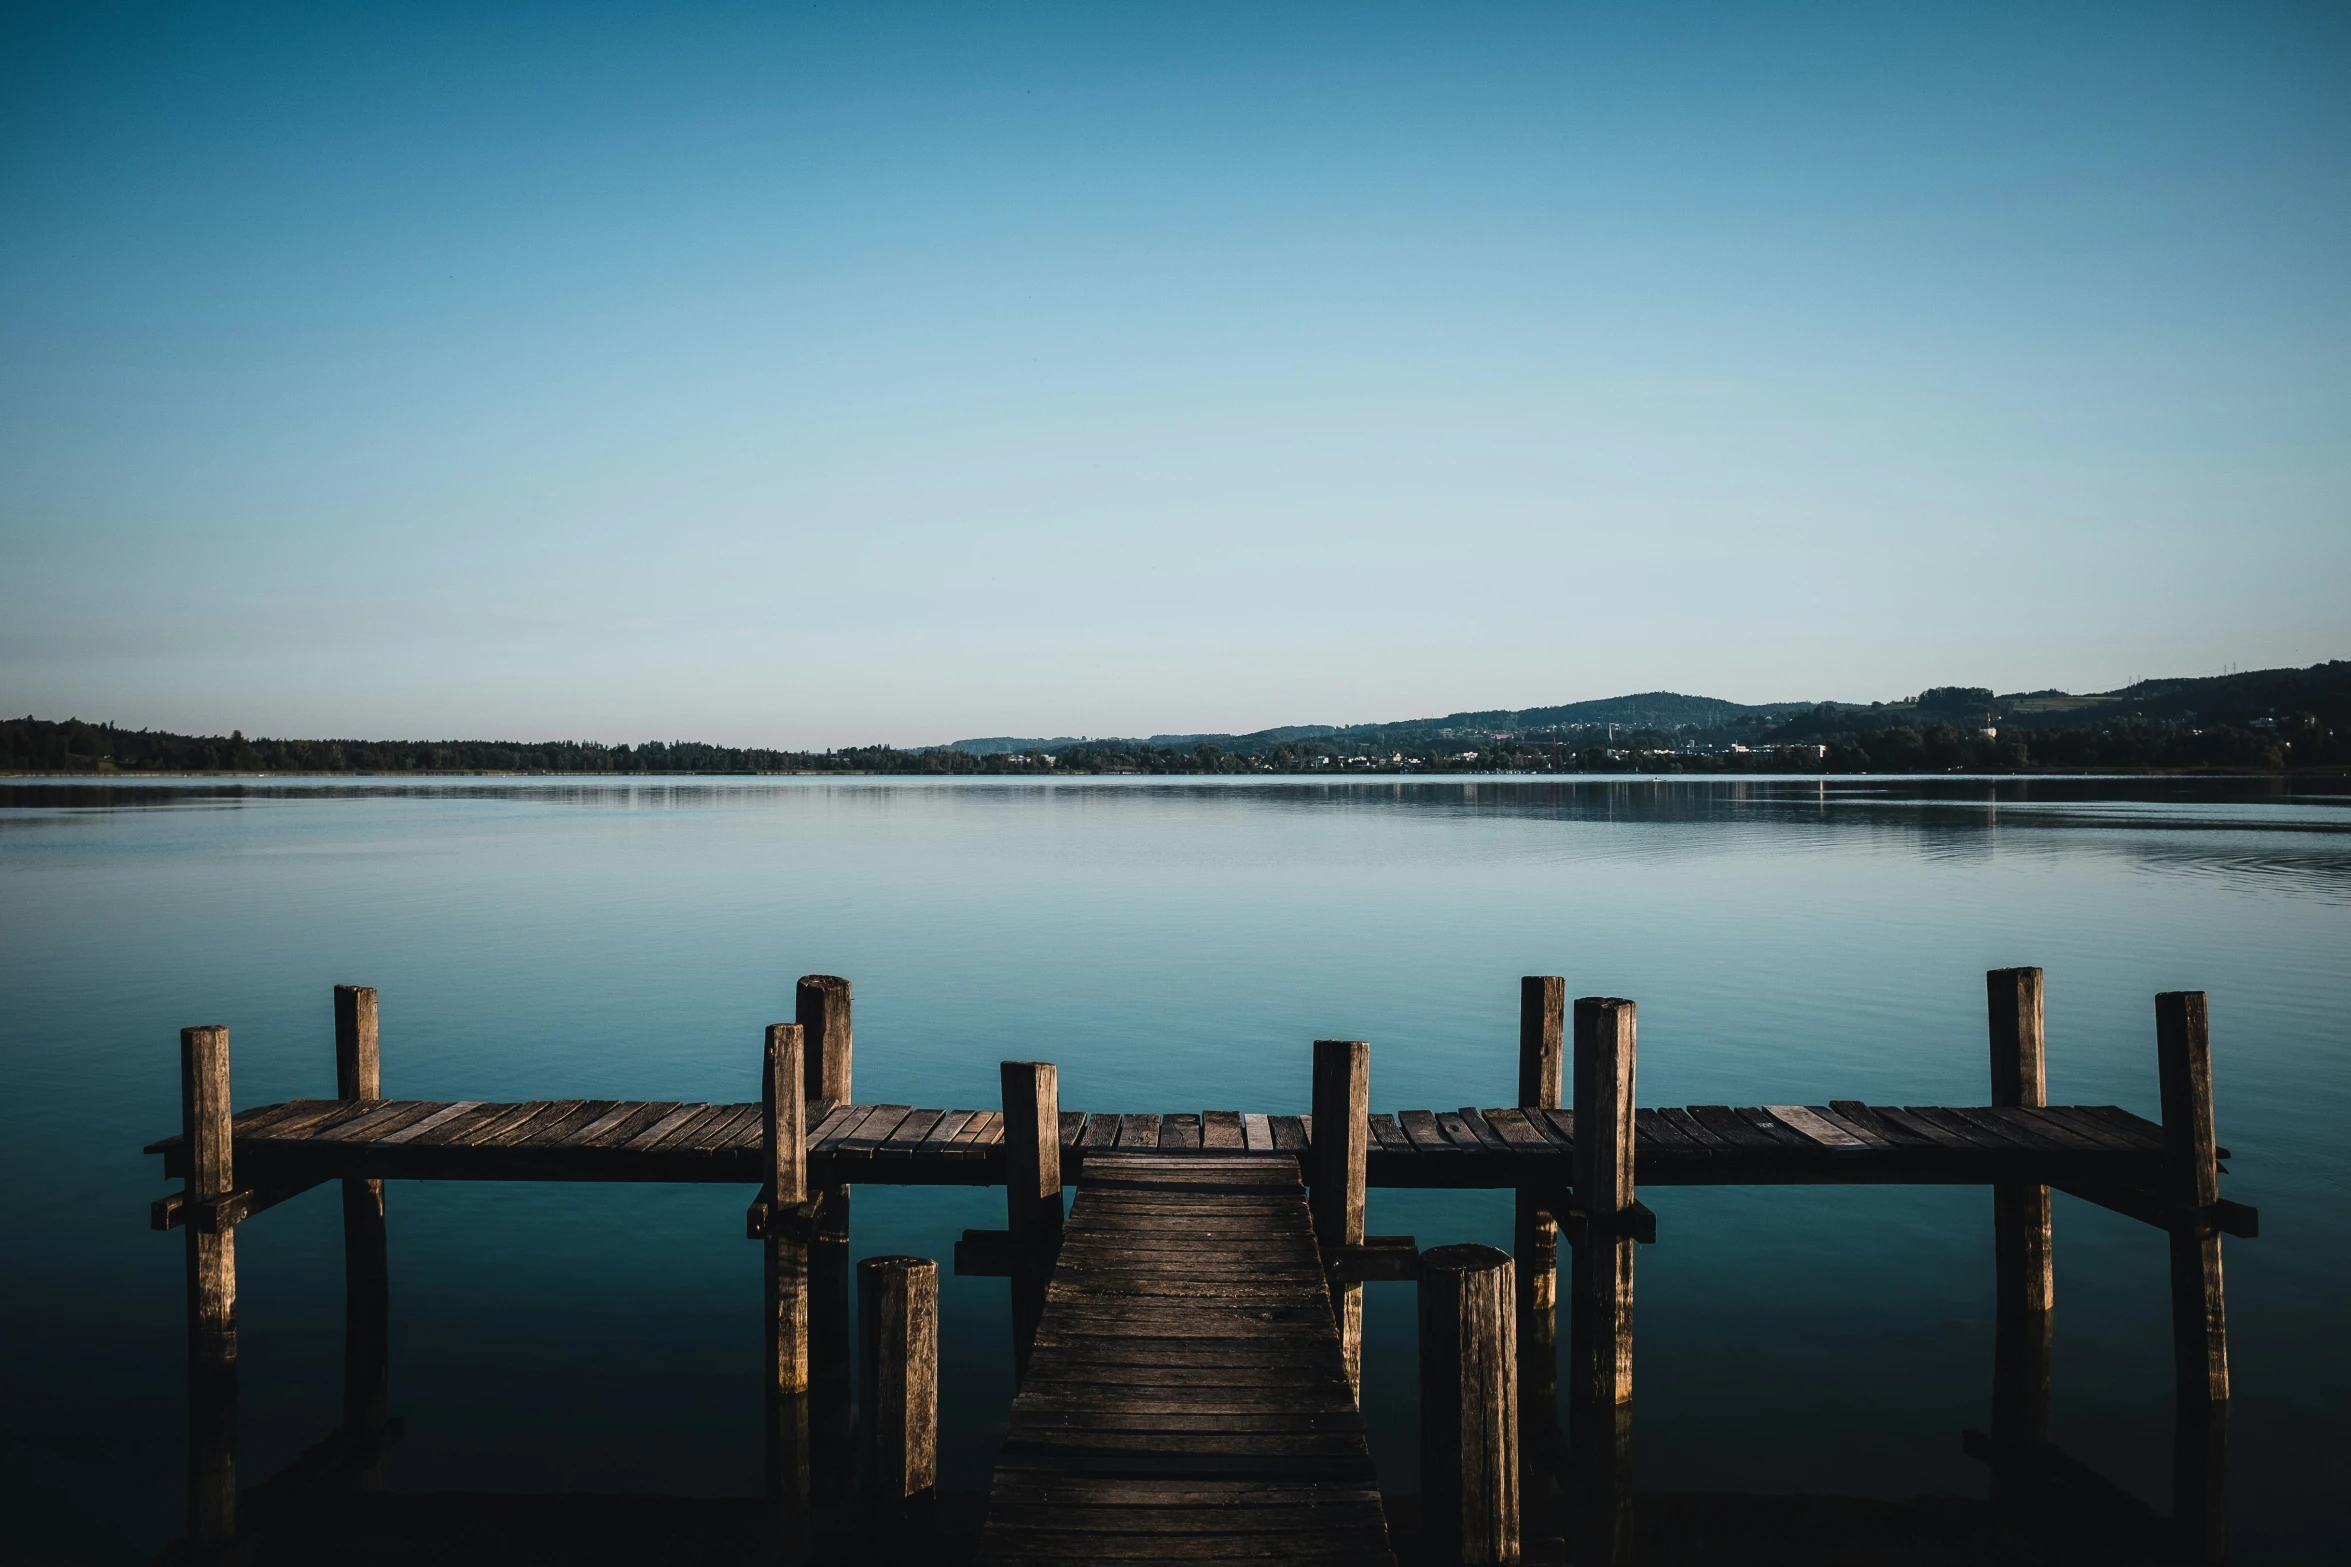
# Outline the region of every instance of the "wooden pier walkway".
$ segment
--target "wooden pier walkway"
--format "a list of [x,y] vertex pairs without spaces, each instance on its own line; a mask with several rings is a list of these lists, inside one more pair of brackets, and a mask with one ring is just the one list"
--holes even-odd
[[[1371,1113],[1367,1042],[1314,1041],[1308,1116],[1240,1111],[1063,1113],[1052,1063],[1002,1062],[997,1108],[941,1110],[854,1100],[848,981],[804,977],[791,1024],[768,1025],[757,1102],[389,1100],[382,1092],[374,990],[335,988],[336,1097],[232,1110],[227,1027],[182,1030],[182,1132],[146,1145],[184,1185],[152,1204],[153,1227],[185,1232],[190,1374],[189,1549],[200,1560],[224,1554],[241,1536],[236,1451],[236,1227],[327,1182],[342,1189],[346,1282],[345,1424],[298,1470],[364,1478],[398,1430],[386,1407],[389,1302],[383,1182],[393,1180],[704,1182],[754,1188],[744,1227],[764,1248],[768,1490],[791,1558],[852,1513],[912,1540],[936,1497],[938,1266],[932,1258],[869,1259],[857,1265],[856,1399],[850,1398],[851,1192],[856,1185],[1001,1185],[1009,1227],[963,1232],[954,1271],[1009,1279],[1018,1392],[982,1535],[988,1561],[1394,1559],[1356,1400],[1365,1283],[1410,1280],[1419,1290],[1424,1548],[1464,1563],[1521,1559],[1521,1418],[1531,1491],[1572,1489],[1551,1422],[1565,1405],[1584,1433],[1573,1468],[1573,1558],[1589,1567],[1629,1560],[1634,1248],[1660,1238],[1639,1188],[1734,1184],[1976,1184],[1988,1187],[1995,1330],[1991,1430],[1966,1448],[1992,1465],[1996,1506],[2044,1493],[2066,1462],[2048,1443],[2053,1296],[2051,1191],[2062,1191],[2146,1223],[2169,1245],[2175,1394],[2173,1536],[2190,1559],[2224,1559],[2228,1361],[2221,1237],[2257,1234],[2256,1210],[2220,1197],[2207,1001],[2194,991],[2155,997],[2157,1123],[2110,1105],[2048,1105],[2040,970],[1988,973],[1989,1103],[1977,1105],[1768,1104],[1635,1108],[1636,1006],[1618,997],[1574,1001],[1556,975],[1522,980],[1517,1105]],[[1367,1187],[1513,1190],[1513,1250],[1365,1235]]]
[[986,1563],[1144,1562],[1213,1559],[1393,1565],[1386,1522],[1295,1157],[1139,1151],[1095,1155],[1068,1220],[990,1496],[980,1555]]
[[[1634,1112],[1638,1184],[1975,1184],[2025,1179],[2085,1193],[2131,1212],[2134,1193],[2151,1203],[2164,1158],[2163,1127],[2115,1106],[1876,1106],[1842,1100],[1821,1105],[1671,1107]],[[297,1100],[240,1111],[232,1122],[235,1167],[256,1184],[281,1188],[337,1178],[755,1183],[763,1177],[761,1104],[610,1101]],[[1562,1108],[1467,1107],[1370,1114],[1365,1178],[1371,1187],[1506,1188],[1569,1184],[1575,1155],[1574,1111]],[[813,1183],[1002,1185],[1006,1177],[1002,1112],[816,1102],[808,1107],[808,1176]],[[1145,1151],[1312,1155],[1313,1117],[1212,1111],[1193,1113],[1059,1113],[1062,1171],[1073,1179],[1100,1154]],[[184,1176],[180,1136],[149,1143],[172,1177]]]

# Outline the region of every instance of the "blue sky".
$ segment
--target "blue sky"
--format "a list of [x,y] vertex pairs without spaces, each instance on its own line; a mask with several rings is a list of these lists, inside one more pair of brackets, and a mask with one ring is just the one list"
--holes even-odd
[[1749,699],[1893,697],[1938,682],[2074,687],[2351,655],[2351,20],[2342,6],[1479,6],[125,7],[72,3],[0,12],[0,711],[255,733],[913,743],[986,733],[1124,733],[1367,720],[1670,688]]

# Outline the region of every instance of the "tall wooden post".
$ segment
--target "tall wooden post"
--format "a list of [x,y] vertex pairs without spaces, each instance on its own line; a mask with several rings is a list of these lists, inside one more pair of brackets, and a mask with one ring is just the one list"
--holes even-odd
[[[843,1506],[848,1500],[852,1446],[851,1403],[853,1368],[851,1358],[851,1187],[846,1183],[828,1183],[807,1254],[814,1497],[821,1506]],[[802,1029],[804,1099],[810,1106],[852,1102],[852,986],[845,977],[809,974],[797,980],[794,1017]]]
[[1631,1000],[1583,997],[1575,1002],[1573,1104],[1576,1134],[1572,1160],[1575,1197],[1587,1217],[1586,1239],[1573,1248],[1570,1322],[1571,1399],[1586,1405],[1613,1406],[1631,1402],[1634,1240],[1623,1232],[1618,1218],[1635,1200],[1634,1127],[1636,1008]]
[[[802,1068],[804,1032],[799,1024],[772,1024],[766,1030],[762,1081],[763,1179],[772,1214],[779,1215],[809,1198]],[[810,1388],[808,1241],[795,1227],[772,1221],[765,1241],[768,1339],[772,1357],[772,1385],[778,1392],[805,1394]]]
[[1421,1253],[1418,1304],[1421,1458],[1425,1541],[1428,1561],[1445,1565],[1513,1563],[1520,1561],[1518,1424],[1513,1265],[1509,1255],[1486,1245],[1449,1245]]
[[777,1544],[787,1560],[797,1559],[807,1546],[813,1497],[812,1465],[817,1444],[813,1441],[810,1350],[809,1239],[785,1214],[808,1198],[803,1062],[805,1032],[799,1024],[771,1024],[765,1031],[761,1079],[762,1139],[762,1185],[771,1220],[761,1245],[763,1258],[767,1480]]
[[1575,1199],[1585,1215],[1584,1235],[1574,1244],[1570,1279],[1569,1432],[1574,1518],[1571,1529],[1578,1567],[1605,1567],[1633,1559],[1630,1458],[1634,1247],[1621,1218],[1635,1201],[1634,1126],[1637,1024],[1635,1003],[1616,998],[1580,998],[1574,1005],[1572,1093],[1576,1135],[1572,1163]]
[[1018,1255],[1011,1281],[1016,1376],[1024,1377],[1060,1237],[1064,1212],[1060,1165],[1057,1067],[1051,1063],[1003,1062],[1000,1067],[1009,1227]]
[[[236,1288],[233,1229],[190,1222],[185,1228],[189,1377],[189,1461],[188,1538],[199,1559],[231,1545],[238,1529],[235,1450],[237,1386]],[[224,1025],[182,1029],[181,1060],[184,1148],[188,1162],[185,1190],[189,1206],[226,1196],[234,1187],[232,1118],[229,1067],[229,1031]]]
[[[1556,1483],[1561,1457],[1557,1391],[1557,1225],[1535,1192],[1522,1187],[1513,1196],[1523,1511],[1528,1537],[1556,1531]],[[1558,976],[1527,976],[1521,979],[1517,1105],[1548,1110],[1562,1107],[1565,1046],[1565,979]]]
[[860,1448],[866,1505],[880,1519],[897,1522],[917,1521],[933,1499],[936,1484],[938,1267],[932,1259],[901,1256],[870,1258],[858,1263]]
[[839,976],[809,975],[798,979],[795,997],[795,1020],[805,1033],[805,1099],[830,1105],[851,1101],[853,1040],[852,1025],[852,987],[848,980]]
[[[347,1177],[341,1183],[346,1295],[343,1432],[350,1453],[364,1460],[352,1477],[364,1489],[381,1486],[381,1435],[388,1419],[388,1255],[383,1182],[377,1179]],[[337,1090],[340,1100],[358,1102],[382,1099],[378,994],[374,986],[336,985],[333,989]]]
[[[1360,1041],[1318,1040],[1313,1044],[1312,1109],[1313,1118],[1311,1211],[1326,1269],[1344,1248],[1363,1244],[1365,1230],[1370,1044]],[[1331,1296],[1350,1383],[1359,1389],[1363,1299],[1361,1283],[1332,1283]]]
[[2215,1562],[2225,1558],[2225,1433],[2230,1391],[2220,1233],[2211,1219],[2218,1193],[2207,996],[2202,992],[2172,992],[2156,996],[2159,1069],[2164,1139],[2163,1196],[2173,1215],[2169,1239],[2177,1412],[2174,1485],[2174,1517],[2190,1559]]
[[[1992,1435],[2008,1458],[2046,1443],[2053,1334],[2053,1264],[2050,1192],[2046,1185],[2002,1181],[1993,1187],[1996,1327]],[[2043,971],[2030,967],[1992,970],[1987,973],[1991,1105],[2037,1109],[2047,1104],[2044,1041]]]

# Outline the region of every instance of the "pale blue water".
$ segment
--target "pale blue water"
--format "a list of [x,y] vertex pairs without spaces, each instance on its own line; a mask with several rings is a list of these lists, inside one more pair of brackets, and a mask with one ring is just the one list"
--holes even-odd
[[[176,1128],[176,1029],[228,1022],[239,1105],[332,1092],[330,984],[381,987],[386,1091],[423,1097],[752,1097],[762,1024],[787,1016],[797,974],[839,972],[855,980],[860,1099],[990,1105],[1002,1057],[1057,1059],[1066,1108],[1303,1110],[1313,1037],[1371,1039],[1374,1107],[1503,1103],[1513,1096],[1517,976],[1539,971],[1640,1002],[1642,1102],[1982,1101],[1984,969],[2029,962],[2048,969],[2052,1096],[2156,1111],[2151,995],[2175,987],[2211,991],[2220,1138],[2235,1151],[2226,1192],[2262,1207],[2263,1239],[2230,1243],[2234,1540],[2245,1562],[2340,1558],[2351,1373],[2341,1303],[2351,1279],[2351,799],[2244,784],[1927,781],[1239,783],[1135,780],[1041,784],[706,780],[14,785],[0,791],[0,1256],[9,1543],[36,1559],[144,1560],[176,1532],[181,1491],[180,1242],[147,1231],[145,1203],[168,1188],[141,1143]],[[756,1491],[757,1250],[740,1239],[744,1188],[392,1184],[393,1409],[407,1424],[387,1474],[395,1489]],[[1650,1191],[1661,1239],[1639,1257],[1637,1479],[1642,1489],[1982,1494],[1958,1432],[1988,1423],[1990,1343],[1989,1197],[1979,1189]],[[2138,1495],[2167,1508],[2171,1392],[2163,1240],[2151,1230],[2060,1197],[2055,1440]],[[314,1194],[241,1230],[242,1474],[256,1481],[333,1428],[340,1398],[341,1260],[334,1200]],[[1010,1390],[1003,1283],[943,1280],[947,1483],[982,1484]],[[946,1256],[961,1228],[1002,1223],[999,1191],[860,1189],[855,1249]],[[1413,1486],[1410,1289],[1372,1286],[1365,1397],[1383,1470]],[[1502,1195],[1373,1193],[1371,1229],[1509,1244]]]

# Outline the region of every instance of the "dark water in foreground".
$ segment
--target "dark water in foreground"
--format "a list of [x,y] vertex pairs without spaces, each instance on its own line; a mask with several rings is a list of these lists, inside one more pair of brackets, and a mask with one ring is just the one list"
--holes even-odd
[[[2225,1192],[2262,1208],[2263,1239],[2229,1244],[2234,1544],[2244,1562],[2340,1559],[2351,1530],[2351,1342],[2342,1331],[2351,1267],[2351,799],[2244,784],[1907,781],[916,784],[712,779],[596,782],[33,784],[0,788],[0,1241],[7,1545],[35,1560],[145,1560],[177,1532],[182,1471],[180,1242],[147,1231],[145,1204],[167,1186],[140,1144],[177,1127],[176,1029],[230,1023],[238,1104],[333,1093],[329,984],[382,988],[386,1092],[423,1098],[753,1097],[761,1024],[788,1016],[794,976],[833,971],[855,979],[860,1099],[992,1105],[999,1058],[1057,1059],[1066,1108],[1304,1110],[1313,1037],[1371,1039],[1374,1107],[1506,1103],[1514,1094],[1516,976],[1537,971],[1640,1001],[1642,1102],[1982,1102],[1986,967],[2047,967],[2051,1097],[2156,1111],[2152,993],[2210,990],[2220,1138],[2235,1151]],[[407,1427],[386,1474],[395,1490],[754,1492],[760,1455],[757,1250],[740,1239],[745,1188],[391,1185],[392,1407]],[[1645,1490],[1982,1495],[1958,1432],[1987,1424],[1992,1330],[1989,1197],[1979,1189],[1652,1190],[1662,1239],[1640,1254],[1637,1483]],[[2164,1246],[2154,1232],[2059,1196],[2056,1442],[2157,1507],[2169,1507],[2170,1384]],[[334,1427],[342,1384],[339,1211],[312,1194],[239,1232],[243,1474],[260,1479]],[[942,1279],[945,1482],[983,1485],[1011,1387],[1003,1283]],[[1382,1472],[1414,1488],[1411,1292],[1371,1287],[1364,1396]],[[947,1256],[961,1228],[1002,1223],[1000,1192],[861,1188],[854,1250]],[[1371,1230],[1509,1244],[1505,1195],[1372,1193]]]

